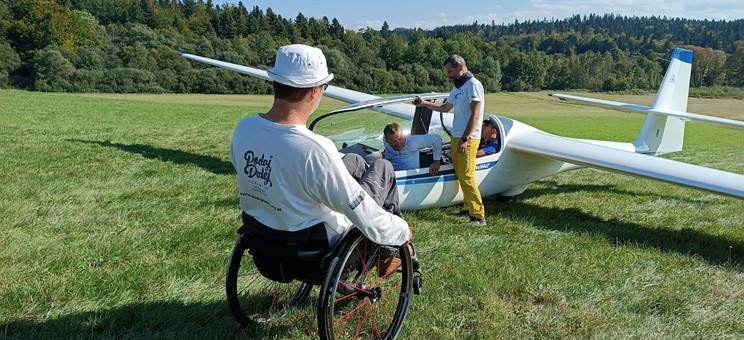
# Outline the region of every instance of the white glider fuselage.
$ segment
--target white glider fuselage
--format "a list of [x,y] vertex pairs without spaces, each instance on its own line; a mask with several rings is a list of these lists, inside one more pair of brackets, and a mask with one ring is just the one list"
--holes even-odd
[[[514,153],[508,148],[502,148],[498,153],[477,158],[476,171],[476,180],[482,196],[487,197],[496,195],[507,196],[512,196],[520,194],[533,182],[565,170],[575,169],[580,167],[558,160],[527,154]],[[404,171],[396,171],[398,189],[401,200],[401,207],[406,210],[410,210],[446,206],[462,202],[463,197],[451,164],[445,164],[440,167],[440,172],[438,176],[429,176],[428,168],[424,168]],[[498,117],[503,129],[504,125],[510,126],[507,134],[501,133],[500,136],[507,136],[500,141],[504,145],[508,145],[511,138],[517,138],[526,133],[540,130],[525,124],[503,117]]]
[[[514,196],[523,193],[531,183],[564,171],[578,169],[586,167],[551,158],[517,151],[511,148],[503,147],[498,153],[477,158],[476,169],[476,178],[482,197],[499,196]],[[401,199],[401,207],[407,210],[412,210],[433,207],[447,206],[463,202],[462,192],[454,174],[454,170],[450,164],[441,165],[439,176],[430,176],[427,168],[403,171],[396,171],[398,188]],[[509,127],[508,132],[500,133],[502,145],[509,145],[512,140],[518,140],[522,138],[529,138],[536,132],[547,134],[529,125],[501,116],[497,116],[503,132],[505,125]],[[586,140],[575,140],[583,143],[587,143],[629,152],[634,152],[634,147],[632,143]]]

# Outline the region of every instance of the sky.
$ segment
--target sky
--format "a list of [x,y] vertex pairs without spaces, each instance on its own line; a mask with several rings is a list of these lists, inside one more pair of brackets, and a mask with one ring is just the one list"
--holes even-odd
[[[349,0],[277,0],[271,1],[257,0],[243,0],[243,5],[250,10],[256,5],[265,12],[268,8],[285,18],[294,19],[300,12],[306,17],[337,19],[347,29],[361,29],[369,27],[379,30],[386,20],[390,28],[417,28],[430,29],[446,25],[469,24],[475,22],[489,24],[493,21],[498,25],[512,23],[516,20],[521,22],[548,19],[562,20],[575,14],[611,14],[627,16],[652,16],[674,18],[721,20],[731,20],[744,19],[744,0],[738,0],[542,0],[462,0],[458,1],[384,0],[353,2]],[[213,0],[214,4],[237,4],[239,0]]]

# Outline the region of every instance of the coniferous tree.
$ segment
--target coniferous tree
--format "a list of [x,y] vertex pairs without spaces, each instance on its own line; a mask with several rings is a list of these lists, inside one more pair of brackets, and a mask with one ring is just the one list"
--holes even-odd
[[396,28],[392,31],[386,21],[380,29],[346,30],[337,19],[307,17],[300,13],[293,19],[285,19],[268,8],[264,10],[255,5],[249,11],[242,3],[215,6],[211,0],[18,0],[0,2],[0,85],[49,91],[190,92],[228,93],[246,91],[271,92],[270,84],[177,57],[178,50],[252,66],[269,67],[278,46],[291,43],[304,43],[320,47],[326,54],[332,69],[337,75],[334,83],[357,90],[380,92],[446,91],[451,85],[442,72],[442,60],[451,53],[461,54],[488,91],[580,88],[589,90],[622,91],[633,89],[655,89],[668,62],[666,56],[673,47],[686,46],[694,50],[693,86],[743,86],[744,60],[744,20],[725,21],[656,17],[631,17],[612,15],[575,15],[564,20],[546,19],[505,24],[493,22],[438,27],[432,30]]

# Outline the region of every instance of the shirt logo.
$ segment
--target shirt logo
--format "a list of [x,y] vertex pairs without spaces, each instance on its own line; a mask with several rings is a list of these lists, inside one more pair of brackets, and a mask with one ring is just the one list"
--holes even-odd
[[353,211],[365,198],[363,189],[356,198],[349,202],[349,206]]
[[264,180],[264,185],[273,186],[271,180],[271,163],[273,159],[273,156],[269,156],[267,160],[266,155],[262,154],[260,157],[256,156],[251,149],[244,154],[244,158],[246,162],[244,169],[244,173],[247,177],[252,178],[258,178]]

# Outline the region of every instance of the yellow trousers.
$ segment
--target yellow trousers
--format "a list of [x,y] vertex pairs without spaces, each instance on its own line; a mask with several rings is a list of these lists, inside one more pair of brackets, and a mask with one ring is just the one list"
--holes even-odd
[[475,177],[476,165],[476,155],[479,144],[479,139],[469,139],[467,143],[467,149],[466,153],[459,153],[457,149],[461,138],[451,138],[451,152],[453,165],[457,179],[463,192],[463,210],[467,210],[471,216],[482,219],[485,219],[485,210]]

